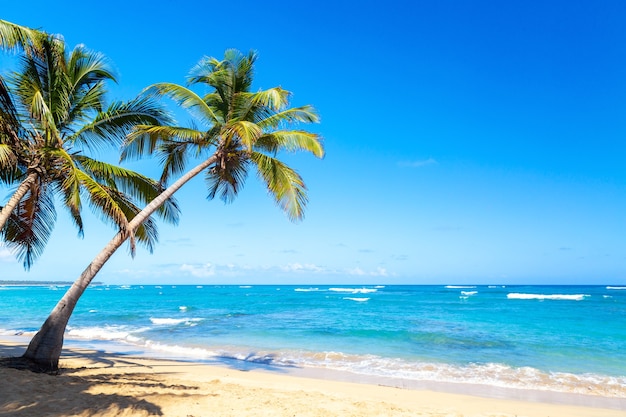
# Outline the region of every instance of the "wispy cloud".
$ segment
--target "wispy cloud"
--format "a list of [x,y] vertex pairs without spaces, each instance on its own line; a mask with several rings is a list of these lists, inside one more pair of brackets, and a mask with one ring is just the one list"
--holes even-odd
[[205,264],[197,265],[184,264],[180,266],[180,270],[189,274],[195,277],[201,277],[199,278],[214,276],[216,275],[215,266],[209,262]]
[[[278,267],[281,270],[287,272],[294,272],[299,273],[303,272],[322,273],[328,273],[328,269],[312,264],[307,264],[293,263],[282,266]],[[269,268],[272,269],[274,268]]]
[[346,271],[349,275],[364,276],[387,276],[389,275],[386,269],[381,267],[376,268],[375,270],[367,271],[364,270],[358,267]]
[[264,265],[266,266],[239,264],[216,264],[207,262],[207,263],[160,264],[155,271],[130,269],[115,271],[119,274],[129,277],[144,279],[148,277],[160,279],[176,279],[193,278],[214,279],[258,276],[273,277],[293,277],[297,276],[308,277],[328,277],[343,278],[351,276],[370,277],[382,277],[393,276],[384,268],[380,267],[369,270],[359,267],[340,269],[335,269],[311,263],[291,263],[280,265]]
[[401,161],[397,164],[401,167],[414,168],[418,168],[432,165],[436,165],[439,163],[434,158],[430,157],[430,158],[424,160],[406,161]]
[[286,249],[278,251],[279,253],[290,254],[296,254],[300,253],[296,250],[292,249]]

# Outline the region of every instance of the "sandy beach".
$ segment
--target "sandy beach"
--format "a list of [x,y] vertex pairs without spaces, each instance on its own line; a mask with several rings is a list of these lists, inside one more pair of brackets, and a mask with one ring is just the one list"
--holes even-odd
[[[334,381],[281,374],[277,372],[256,370],[244,371],[230,367],[136,357],[94,350],[69,348],[65,350],[61,362],[63,371],[58,377],[13,369],[0,368],[0,416],[100,416],[166,416],[179,417],[224,416],[417,416],[440,417],[601,417],[624,416],[624,410],[572,405],[490,398],[430,391],[395,388],[377,385]],[[4,357],[19,354],[25,347],[12,341],[0,341],[0,356]]]

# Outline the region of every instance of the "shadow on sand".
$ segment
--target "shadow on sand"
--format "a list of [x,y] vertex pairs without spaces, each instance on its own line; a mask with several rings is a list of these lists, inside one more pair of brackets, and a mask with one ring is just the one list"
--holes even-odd
[[[189,366],[189,362],[168,362],[169,373],[154,373],[151,367],[138,358],[141,352],[131,352],[122,354],[90,349],[64,349],[60,364],[60,369],[57,375],[37,373],[11,366],[11,362],[19,358],[25,350],[25,346],[0,345],[0,417],[24,417],[39,416],[58,417],[71,415],[94,416],[103,414],[116,415],[149,416],[164,416],[163,409],[150,401],[150,393],[158,392],[181,398],[196,395],[193,391],[195,387],[166,384],[165,374],[176,373],[176,366]],[[261,370],[286,374],[292,366],[281,364],[274,364],[274,356],[251,353],[247,358],[219,357],[198,361],[202,364],[215,365],[241,371]],[[81,368],[63,368],[63,362],[72,359],[80,359],[85,365]],[[108,368],[114,368],[120,371],[112,373]]]

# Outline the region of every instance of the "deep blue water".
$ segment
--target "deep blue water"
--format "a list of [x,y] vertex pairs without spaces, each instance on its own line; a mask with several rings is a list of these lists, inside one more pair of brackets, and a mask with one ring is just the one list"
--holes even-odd
[[[349,287],[332,286],[98,286],[89,288],[80,301],[70,322],[66,339],[119,342],[144,350],[193,359],[228,357],[283,366],[310,367],[347,371],[358,374],[415,380],[480,383],[501,386],[592,393],[611,396],[626,396],[626,287],[596,286],[380,286]],[[63,293],[65,287],[6,287],[0,287],[0,335],[35,332]]]

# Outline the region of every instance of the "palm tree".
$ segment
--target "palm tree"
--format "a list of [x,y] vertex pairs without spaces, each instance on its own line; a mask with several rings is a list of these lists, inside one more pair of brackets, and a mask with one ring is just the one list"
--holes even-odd
[[[162,181],[166,181],[173,174],[184,173],[130,221],[127,230],[134,231],[180,188],[198,174],[204,172],[210,199],[218,195],[225,201],[231,201],[237,194],[246,178],[249,167],[253,166],[278,204],[292,220],[301,219],[307,201],[305,184],[299,174],[277,158],[279,151],[308,151],[321,158],[325,154],[318,134],[288,128],[296,122],[318,122],[318,115],[311,106],[289,108],[289,92],[278,87],[256,92],[250,92],[253,76],[253,66],[257,56],[254,52],[244,55],[234,50],[227,50],[224,61],[205,57],[192,71],[188,79],[189,85],[207,85],[211,90],[202,96],[183,86],[167,83],[155,84],[147,89],[147,94],[171,98],[195,114],[202,128],[165,125],[139,125],[127,139],[123,159],[153,154],[161,155],[164,162]],[[65,328],[74,305],[102,266],[123,243],[129,235],[122,231],[117,234],[93,260],[60,301],[29,345],[23,357],[48,370],[57,370]],[[199,164],[185,172],[187,161],[192,158],[202,159]]]
[[[6,204],[0,211],[0,231],[8,247],[14,251],[27,269],[42,252],[51,233],[56,217],[54,203],[56,194],[61,198],[82,236],[83,226],[81,215],[82,195],[88,196],[90,205],[102,218],[110,221],[129,234],[128,220],[140,211],[132,199],[146,204],[164,189],[157,182],[135,172],[88,157],[83,150],[96,150],[105,146],[118,145],[136,123],[163,123],[169,120],[167,114],[152,101],[144,97],[124,102],[115,102],[105,108],[106,81],[116,81],[103,56],[78,46],[68,54],[61,38],[49,35],[35,37],[37,47],[31,47],[35,42],[22,41],[27,46],[20,62],[20,70],[10,75],[7,83],[0,82],[0,181],[18,185]],[[130,234],[132,252],[136,238],[151,249],[157,237],[155,225],[149,221]],[[178,209],[169,201],[160,212],[168,219],[175,222]],[[0,37],[5,31],[2,27],[12,26],[6,22],[0,22]]]

